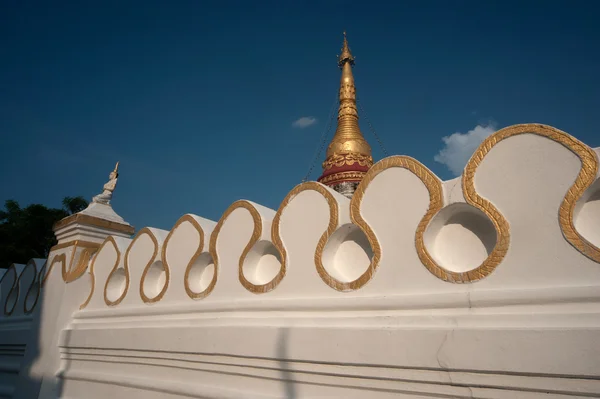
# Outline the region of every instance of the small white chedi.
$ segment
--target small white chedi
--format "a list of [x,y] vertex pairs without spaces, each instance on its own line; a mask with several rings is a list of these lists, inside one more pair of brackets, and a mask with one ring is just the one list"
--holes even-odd
[[114,222],[126,224],[125,220],[115,212],[111,205],[111,201],[117,184],[119,174],[118,170],[119,166],[119,162],[117,162],[115,168],[109,175],[109,181],[104,184],[103,188],[103,192],[93,197],[91,202],[86,209],[79,213],[83,215],[87,215]]

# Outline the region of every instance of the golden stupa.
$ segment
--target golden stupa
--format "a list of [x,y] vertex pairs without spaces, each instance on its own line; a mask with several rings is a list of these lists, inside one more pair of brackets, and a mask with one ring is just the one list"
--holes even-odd
[[356,89],[352,69],[354,62],[354,58],[350,50],[345,31],[343,45],[338,61],[338,65],[342,71],[339,93],[339,106],[336,132],[327,149],[326,158],[323,164],[323,174],[319,177],[318,181],[349,197],[351,197],[367,171],[373,164],[371,149],[360,130],[358,119],[356,96]]

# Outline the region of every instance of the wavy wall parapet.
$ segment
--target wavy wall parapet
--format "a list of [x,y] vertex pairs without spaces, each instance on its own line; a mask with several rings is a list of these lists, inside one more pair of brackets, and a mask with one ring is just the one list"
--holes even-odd
[[[501,130],[482,143],[460,178],[443,182],[417,160],[399,155],[387,158],[372,166],[351,201],[320,183],[306,182],[292,189],[276,211],[249,201],[238,201],[231,205],[216,224],[193,215],[183,216],[170,232],[158,232],[138,245],[142,231],[130,242],[123,241],[118,251],[104,244],[89,271],[97,275],[92,301],[73,317],[65,347],[90,349],[67,349],[66,356],[72,363],[64,377],[72,383],[69,393],[85,387],[75,379],[95,375],[82,359],[94,359],[99,348],[120,360],[135,352],[146,378],[165,362],[173,362],[172,375],[180,375],[176,366],[193,367],[197,383],[189,386],[151,379],[164,390],[182,395],[241,397],[234,389],[241,383],[260,397],[279,397],[282,381],[295,381],[285,389],[299,397],[322,395],[362,397],[366,388],[370,397],[536,397],[550,393],[574,397],[600,394],[598,352],[591,343],[598,339],[600,291],[598,153],[563,132],[543,125],[520,125]],[[122,254],[136,252],[137,271],[129,270],[131,285],[123,301],[108,307],[98,291],[110,270],[126,269]],[[217,356],[219,373],[201,366]],[[153,360],[157,353],[182,353],[163,357]],[[387,382],[376,379],[383,372]],[[140,390],[150,379],[136,385]],[[120,382],[118,374],[108,380]]]
[[[396,383],[403,381],[401,368],[414,370],[414,383],[405,394],[466,395],[464,387],[498,395],[528,392],[534,397],[543,391],[591,395],[600,394],[598,352],[587,345],[597,337],[600,317],[600,191],[598,152],[569,135],[549,126],[529,124],[504,128],[486,139],[468,162],[461,177],[444,182],[417,160],[403,156],[388,157],[372,166],[351,200],[314,181],[295,186],[275,211],[244,199],[231,205],[217,223],[189,213],[181,217],[170,231],[144,227],[132,239],[110,236],[101,244],[60,249],[51,253],[48,272],[70,283],[68,301],[76,301],[78,309],[61,342],[71,366],[64,378],[81,381],[89,360],[105,347],[106,356],[122,356],[114,351],[135,351],[149,357],[152,351],[222,356],[224,374],[218,378],[220,387],[228,384],[226,374],[242,367],[264,383],[259,364],[248,359],[289,359],[300,374],[307,363],[315,380],[302,382],[314,387],[320,379],[333,383],[334,363],[347,367],[343,378],[358,378],[350,365],[364,365],[363,376],[372,372],[369,365],[384,367]],[[523,376],[533,373],[543,380],[543,389],[530,379],[507,380],[506,373]],[[442,371],[464,382],[451,388]],[[282,339],[286,341],[287,353],[269,345]],[[576,387],[571,381],[582,376],[589,379]],[[72,382],[72,392],[83,389],[81,383]],[[364,380],[360,384],[373,384],[373,392],[382,384]],[[189,393],[179,385],[173,390],[182,395]],[[479,354],[477,358],[464,355],[466,350]],[[499,341],[511,343],[500,352]],[[256,391],[275,390],[267,384]],[[210,380],[208,371],[197,371],[205,378]],[[309,396],[321,392],[306,388]],[[35,285],[27,278],[28,291]]]
[[99,285],[104,287],[105,305],[119,306],[124,298],[132,298],[122,306],[137,307],[142,303],[155,305],[191,300],[261,300],[271,298],[328,296],[333,297],[403,295],[413,293],[468,292],[600,283],[600,230],[598,160],[596,152],[567,134],[545,125],[517,125],[499,131],[484,141],[467,165],[462,178],[443,182],[421,163],[409,157],[393,156],[382,160],[372,167],[351,200],[316,182],[300,184],[288,194],[276,212],[246,200],[234,203],[217,223],[192,215],[184,215],[170,232],[149,228],[142,229],[132,240],[116,265],[102,251],[113,251],[112,246],[102,245],[91,271],[111,269],[107,280],[94,279],[94,293]]
[[36,307],[41,289],[41,280],[45,269],[46,259],[32,258],[25,264],[11,264],[0,277],[0,294],[2,309],[2,314],[4,317],[13,316],[17,317],[30,315]]
[[0,397],[14,397],[15,389],[25,354],[27,345],[31,342],[33,313],[38,303],[41,287],[40,279],[46,260],[33,258],[25,264],[12,264],[0,277],[0,296],[1,300],[0,323]]

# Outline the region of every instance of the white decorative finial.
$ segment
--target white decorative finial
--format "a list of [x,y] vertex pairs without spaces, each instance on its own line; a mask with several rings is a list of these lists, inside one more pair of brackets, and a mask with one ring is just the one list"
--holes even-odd
[[113,193],[116,187],[118,176],[118,170],[119,162],[117,162],[114,170],[110,173],[109,178],[110,179],[103,187],[103,192],[93,197],[92,202],[101,204],[110,205],[110,201],[112,198]]

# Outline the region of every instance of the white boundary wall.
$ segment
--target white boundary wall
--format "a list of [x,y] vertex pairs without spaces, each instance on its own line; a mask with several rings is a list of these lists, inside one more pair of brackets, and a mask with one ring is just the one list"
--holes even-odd
[[[40,260],[9,269],[0,283],[3,305],[15,301],[15,312],[0,319],[0,396],[20,398],[319,398],[527,398],[600,397],[600,183],[598,172],[598,152],[564,133],[544,125],[518,125],[499,131],[484,142],[468,164],[462,177],[442,183],[420,163],[407,157],[387,157],[372,168],[351,201],[319,183],[306,183],[293,189],[276,212],[246,200],[232,204],[218,223],[193,215],[184,215],[171,231],[143,228],[133,238],[111,237],[88,253],[60,242],[44,272]],[[33,315],[20,310],[34,298],[25,299],[28,291],[40,293]],[[37,291],[35,282],[46,276],[44,287]],[[19,287],[16,299],[10,290]]]

